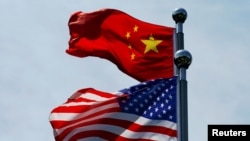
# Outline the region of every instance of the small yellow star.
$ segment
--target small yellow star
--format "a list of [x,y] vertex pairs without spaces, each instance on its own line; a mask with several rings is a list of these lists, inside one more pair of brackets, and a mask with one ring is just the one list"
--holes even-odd
[[131,60],[134,60],[135,58],[135,54],[132,52],[131,56]]
[[146,46],[145,51],[144,49],[144,54],[150,51],[151,50],[152,50],[158,53],[157,45],[161,43],[163,41],[161,40],[155,40],[153,36],[151,35],[150,34],[149,40],[141,40]]
[[127,32],[125,36],[126,36],[127,40],[128,39],[132,36],[130,36],[130,32]]
[[135,33],[136,32],[137,32],[139,27],[136,25],[135,25],[133,29]]

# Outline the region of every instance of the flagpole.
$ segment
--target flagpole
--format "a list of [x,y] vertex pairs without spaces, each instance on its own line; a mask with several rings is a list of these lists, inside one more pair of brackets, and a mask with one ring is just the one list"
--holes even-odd
[[178,83],[177,98],[177,137],[178,141],[188,141],[188,105],[187,88],[186,71],[191,63],[192,61],[192,56],[188,51],[184,50],[184,41],[183,24],[187,18],[187,14],[186,10],[182,8],[178,8],[177,10],[176,8],[172,15],[173,18],[176,23],[175,44],[177,48],[177,50],[174,57],[174,62],[178,70],[179,79]]

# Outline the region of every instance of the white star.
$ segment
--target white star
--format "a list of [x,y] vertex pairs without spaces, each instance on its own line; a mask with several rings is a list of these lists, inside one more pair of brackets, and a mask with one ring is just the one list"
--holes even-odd
[[160,101],[160,99],[161,98],[157,97],[157,101]]
[[153,115],[152,111],[150,114],[151,118]]
[[156,112],[160,109],[156,108],[155,111]]
[[161,108],[165,107],[164,106],[163,102],[162,104],[161,102]]
[[145,106],[141,103],[140,106],[141,108]]
[[169,95],[169,98],[172,99],[172,95]]
[[166,103],[170,102],[166,99],[165,102]]
[[166,96],[165,95],[165,93],[162,93],[162,97]]
[[130,104],[128,105],[132,107],[133,105],[133,103],[128,103]]
[[139,112],[139,109],[137,108],[134,110],[137,112]]
[[163,110],[163,114],[166,114],[166,110]]

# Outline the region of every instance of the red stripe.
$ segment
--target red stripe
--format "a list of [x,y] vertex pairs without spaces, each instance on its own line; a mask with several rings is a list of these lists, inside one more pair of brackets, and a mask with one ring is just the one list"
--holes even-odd
[[68,99],[66,103],[67,103],[76,102],[74,103],[79,102],[96,102],[96,100],[87,99],[85,98],[80,98],[80,97],[76,99]]
[[[89,137],[99,137],[103,139],[105,139],[109,141],[152,141],[154,140],[146,139],[135,139],[127,138],[120,136],[117,135],[109,132],[98,130],[94,130],[96,131],[86,131],[78,133],[73,136],[68,140],[71,141],[76,141],[77,139],[81,139]],[[56,141],[60,141],[63,139],[57,138],[56,137]]]

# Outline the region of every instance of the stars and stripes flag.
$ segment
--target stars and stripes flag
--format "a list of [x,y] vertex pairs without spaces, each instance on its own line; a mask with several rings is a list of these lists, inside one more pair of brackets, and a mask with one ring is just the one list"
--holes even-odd
[[157,79],[141,83],[126,89],[124,89],[115,93],[108,93],[91,88],[87,88],[79,90],[75,93],[63,104],[53,109],[50,115],[50,122],[54,132],[55,141],[135,141],[177,141],[176,108],[176,77],[171,78]]

